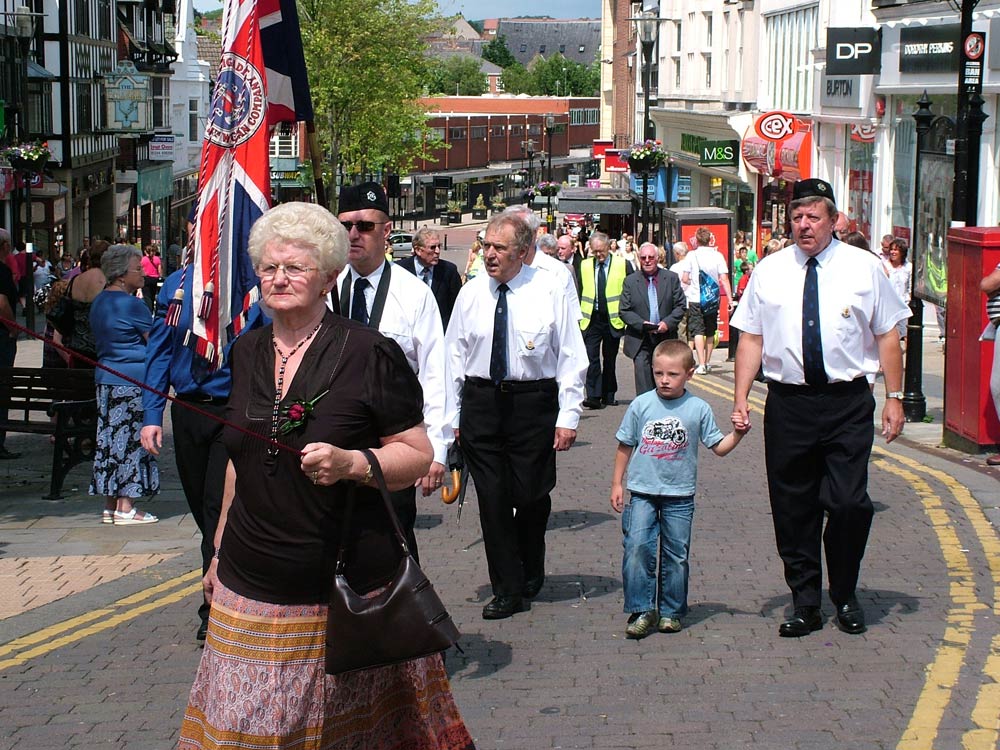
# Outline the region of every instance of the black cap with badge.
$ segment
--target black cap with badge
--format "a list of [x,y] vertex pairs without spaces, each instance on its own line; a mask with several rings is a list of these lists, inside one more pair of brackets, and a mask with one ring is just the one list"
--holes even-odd
[[342,187],[339,194],[338,205],[338,212],[344,213],[367,209],[376,209],[389,216],[388,203],[385,191],[379,183],[373,182],[366,182],[358,185]]
[[832,186],[828,183],[820,179],[813,178],[796,182],[793,188],[793,200],[816,197],[825,198],[836,204]]

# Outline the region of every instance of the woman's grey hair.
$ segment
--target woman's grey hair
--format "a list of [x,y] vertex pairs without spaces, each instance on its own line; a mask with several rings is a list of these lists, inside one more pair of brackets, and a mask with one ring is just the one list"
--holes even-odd
[[100,259],[101,269],[109,283],[124,276],[129,272],[130,259],[134,258],[142,260],[143,254],[138,248],[123,243],[109,246],[103,253]]
[[338,273],[345,267],[350,242],[348,232],[333,214],[323,207],[316,204],[301,202],[289,202],[278,205],[266,212],[252,227],[249,238],[248,252],[254,265],[258,266],[268,245],[277,242],[294,245],[312,250],[316,255],[318,270],[324,275]]
[[538,249],[547,254],[553,256],[557,255],[557,240],[554,235],[547,233],[539,236],[536,242]]

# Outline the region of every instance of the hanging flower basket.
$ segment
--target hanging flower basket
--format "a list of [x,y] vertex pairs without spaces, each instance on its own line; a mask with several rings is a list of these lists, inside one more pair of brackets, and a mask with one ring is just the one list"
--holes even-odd
[[547,197],[555,196],[560,192],[562,185],[554,181],[550,182],[541,182],[536,185],[534,189],[535,194]]
[[0,151],[0,155],[6,159],[13,169],[26,172],[40,173],[51,156],[46,142],[35,142],[9,146]]
[[628,163],[631,171],[641,173],[652,172],[665,163],[667,155],[659,143],[650,139],[642,143],[635,143],[628,151]]

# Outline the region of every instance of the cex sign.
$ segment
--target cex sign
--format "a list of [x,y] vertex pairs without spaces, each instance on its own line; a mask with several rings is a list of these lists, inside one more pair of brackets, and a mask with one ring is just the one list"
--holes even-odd
[[867,28],[828,28],[827,33],[826,56],[826,75],[870,75],[879,73],[881,69],[881,38],[879,29]]
[[778,142],[784,140],[794,132],[795,117],[789,113],[781,111],[771,111],[760,116],[754,123],[755,132],[764,140]]

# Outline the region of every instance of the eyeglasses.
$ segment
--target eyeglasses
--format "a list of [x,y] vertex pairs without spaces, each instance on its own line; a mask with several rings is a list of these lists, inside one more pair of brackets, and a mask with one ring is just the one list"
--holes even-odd
[[305,276],[309,272],[319,270],[316,268],[303,266],[296,264],[265,264],[257,266],[256,270],[258,275],[261,279],[273,279],[279,270],[283,271],[287,279],[292,280],[296,280]]
[[352,228],[356,228],[359,233],[367,233],[373,231],[377,225],[383,225],[389,223],[384,221],[369,221],[363,220],[361,221],[345,221],[341,222],[345,229],[350,232]]

